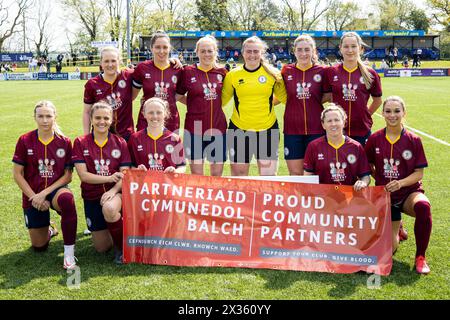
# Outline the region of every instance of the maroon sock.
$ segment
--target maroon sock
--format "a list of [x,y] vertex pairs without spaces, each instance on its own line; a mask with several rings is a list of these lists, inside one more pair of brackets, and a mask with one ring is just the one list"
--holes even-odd
[[429,202],[425,201],[419,201],[414,205],[414,209],[416,216],[414,227],[414,231],[416,239],[416,256],[425,256],[425,252],[428,246],[432,228],[431,206]]
[[114,245],[119,249],[122,250],[123,246],[122,242],[123,240],[123,225],[122,216],[117,222],[111,223],[107,222],[107,226],[113,240]]
[[60,214],[61,216],[61,229],[62,229],[64,245],[75,245],[77,226],[77,215],[76,208],[73,195],[69,192],[65,192],[60,194],[57,200],[57,202],[61,210]]

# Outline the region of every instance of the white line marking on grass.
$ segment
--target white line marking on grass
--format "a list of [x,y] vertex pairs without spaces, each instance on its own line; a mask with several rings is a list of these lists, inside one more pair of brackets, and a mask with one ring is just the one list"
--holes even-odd
[[[439,143],[450,147],[450,143],[447,142],[433,136],[419,130],[409,126],[405,125],[403,125],[407,128],[412,131],[429,138],[433,140],[434,140]],[[375,113],[378,116],[382,118],[382,115]]]

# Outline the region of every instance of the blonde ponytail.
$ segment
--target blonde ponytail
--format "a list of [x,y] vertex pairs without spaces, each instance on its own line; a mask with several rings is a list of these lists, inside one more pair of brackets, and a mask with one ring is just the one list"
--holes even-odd
[[[370,68],[365,65],[361,59],[361,57],[358,57],[357,63],[360,71],[362,75],[365,86],[368,91],[371,87],[373,83],[374,79],[373,75],[370,73],[369,69]],[[356,32],[348,32],[344,33],[340,40],[340,46],[341,48],[344,39],[348,37],[352,37],[356,38],[358,46],[361,48],[365,47],[364,46],[368,47],[368,46]]]

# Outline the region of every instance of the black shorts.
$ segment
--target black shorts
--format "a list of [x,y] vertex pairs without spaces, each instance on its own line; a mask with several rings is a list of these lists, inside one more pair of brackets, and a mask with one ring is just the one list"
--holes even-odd
[[391,221],[401,221],[401,215],[403,207],[403,203],[396,205],[391,205]]
[[214,163],[222,163],[226,162],[227,157],[226,140],[226,134],[218,135],[199,135],[191,134],[187,131],[183,131],[185,132],[183,139],[184,147],[186,153],[186,157],[190,160],[203,160],[206,158],[209,162]]
[[364,136],[351,136],[349,137],[358,142],[364,147],[366,143],[372,132],[371,131],[370,129],[369,132]]
[[285,160],[295,160],[304,159],[306,149],[309,143],[322,136],[324,134],[304,135],[290,135],[284,134],[284,152]]
[[[35,208],[31,206],[31,207],[23,209],[24,215],[25,224],[28,229],[39,228],[46,227],[50,225],[50,211],[48,210],[44,211],[40,211]],[[62,188],[69,188],[67,185],[60,187],[55,190],[45,198],[50,202],[50,208],[56,211],[52,205],[52,201],[58,191]]]
[[408,198],[412,193],[419,192],[424,193],[424,191],[423,190],[418,188],[419,189],[412,190],[402,198],[397,199],[393,199],[391,195],[391,220],[394,221],[400,221],[401,219],[401,213],[403,212],[403,208],[404,204]]
[[227,133],[227,146],[229,153],[230,161],[236,163],[250,163],[254,155],[257,160],[278,160],[278,151],[280,136],[280,132],[278,122],[275,122],[271,128],[261,131],[240,130],[231,120],[229,126]]
[[100,204],[100,199],[96,200],[89,200],[83,199],[85,212],[86,222],[89,231],[93,232],[94,231],[99,231],[107,229],[107,225],[102,211],[102,207]]

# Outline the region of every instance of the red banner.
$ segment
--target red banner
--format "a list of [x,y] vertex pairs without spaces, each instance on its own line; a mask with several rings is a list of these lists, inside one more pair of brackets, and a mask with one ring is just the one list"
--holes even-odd
[[124,249],[124,262],[182,266],[236,267],[345,273],[364,271],[388,276],[392,267],[392,256],[390,206],[390,197],[382,187],[370,187],[356,193],[351,186],[322,185],[250,180],[177,174],[167,174],[151,171],[129,170],[125,175],[123,183]]

